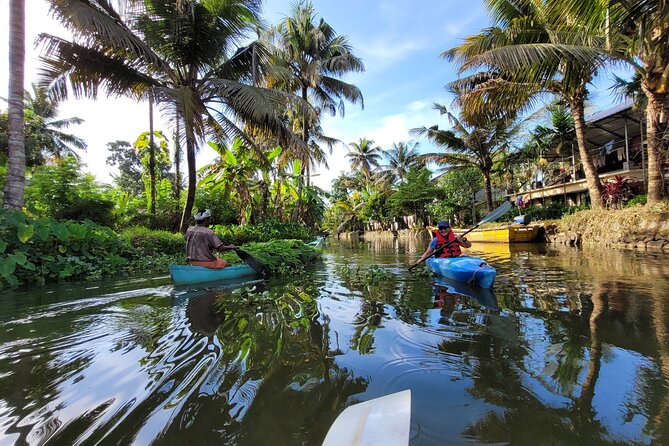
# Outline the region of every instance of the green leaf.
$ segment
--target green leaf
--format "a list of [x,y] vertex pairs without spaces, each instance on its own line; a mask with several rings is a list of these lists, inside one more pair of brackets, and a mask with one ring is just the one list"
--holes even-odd
[[25,243],[32,238],[32,237],[34,233],[34,229],[32,225],[20,224],[18,227],[17,231],[17,235],[21,243]]
[[26,269],[30,271],[35,271],[36,269],[36,265],[33,263],[29,261],[28,261],[22,266]]
[[2,240],[0,240],[0,254],[4,253],[8,245],[8,243]]
[[267,155],[267,159],[270,161],[271,161],[275,158],[281,154],[282,150],[283,150],[281,146],[277,146]]
[[22,266],[27,262],[27,258],[26,256],[23,252],[17,251],[8,256],[8,258],[12,260],[18,265]]
[[1,275],[6,278],[8,276],[12,274],[15,270],[16,266],[16,262],[12,259],[8,257],[2,257],[4,258],[0,258],[0,275]]
[[15,287],[19,285],[19,281],[17,277],[16,276],[12,274],[7,274],[9,275],[2,275],[11,287]]

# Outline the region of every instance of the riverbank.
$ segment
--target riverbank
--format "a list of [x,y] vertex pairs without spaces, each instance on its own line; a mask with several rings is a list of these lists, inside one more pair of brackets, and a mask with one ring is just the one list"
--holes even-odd
[[631,249],[644,249],[649,251],[669,253],[669,204],[663,203],[655,206],[638,206],[617,210],[584,210],[555,221],[545,222],[547,239],[550,243],[576,246],[585,245],[597,245],[609,247]]
[[[545,241],[551,244],[573,246],[594,245],[625,249],[639,249],[662,253],[669,253],[669,203],[665,202],[654,206],[640,205],[624,209],[610,210],[583,210],[556,220],[547,220],[532,223],[544,225],[545,230]],[[396,231],[357,231],[341,233],[336,237],[341,240],[356,241],[362,239],[370,240],[395,238],[424,240],[430,237],[429,231],[423,227]],[[509,223],[499,224],[492,223],[485,225],[486,229],[501,227],[508,227]]]

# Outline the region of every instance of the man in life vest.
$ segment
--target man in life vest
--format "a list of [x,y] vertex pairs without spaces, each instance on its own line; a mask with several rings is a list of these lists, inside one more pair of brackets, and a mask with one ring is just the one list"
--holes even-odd
[[435,253],[434,257],[438,258],[455,257],[462,255],[461,247],[467,248],[471,248],[471,243],[465,238],[455,235],[452,230],[448,221],[440,221],[437,226],[438,230],[433,230],[433,238],[429,244],[428,247],[419,260],[419,262],[426,259]]
[[194,217],[196,225],[188,228],[185,237],[187,243],[186,250],[187,258],[190,265],[195,266],[201,266],[213,269],[222,269],[229,265],[229,263],[213,254],[214,250],[223,251],[232,250],[238,248],[234,245],[225,245],[209,226],[211,222],[211,211],[207,208],[196,213]]

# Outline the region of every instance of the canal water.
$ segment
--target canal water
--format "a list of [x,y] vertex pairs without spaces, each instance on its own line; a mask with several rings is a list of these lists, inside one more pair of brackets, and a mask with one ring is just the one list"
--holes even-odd
[[425,241],[380,240],[371,242],[330,242],[324,249],[323,259],[301,274],[262,281],[174,289],[168,276],[121,279],[52,286],[0,294],[0,444],[138,444],[320,445],[332,421],[349,405],[406,389],[412,390],[411,445],[473,444],[669,444],[669,270],[666,257],[629,251],[478,244],[471,251],[498,269],[498,282],[492,293],[406,270],[425,246]]

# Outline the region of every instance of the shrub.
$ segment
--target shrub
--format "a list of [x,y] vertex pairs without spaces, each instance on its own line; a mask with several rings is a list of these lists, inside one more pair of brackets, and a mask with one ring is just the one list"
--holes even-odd
[[633,207],[637,205],[643,205],[647,204],[647,195],[643,194],[644,195],[638,195],[634,197],[627,201],[625,207]]
[[137,251],[134,255],[143,256],[180,255],[185,256],[185,240],[182,234],[165,231],[156,230],[152,230],[142,227],[135,227],[124,230],[119,236]]
[[241,225],[230,225],[226,226],[216,225],[212,228],[220,238],[226,243],[231,243],[237,245],[253,242],[265,242],[279,239],[312,240],[316,235],[304,225],[293,223],[286,223],[275,220],[266,220],[254,225],[249,224]]

